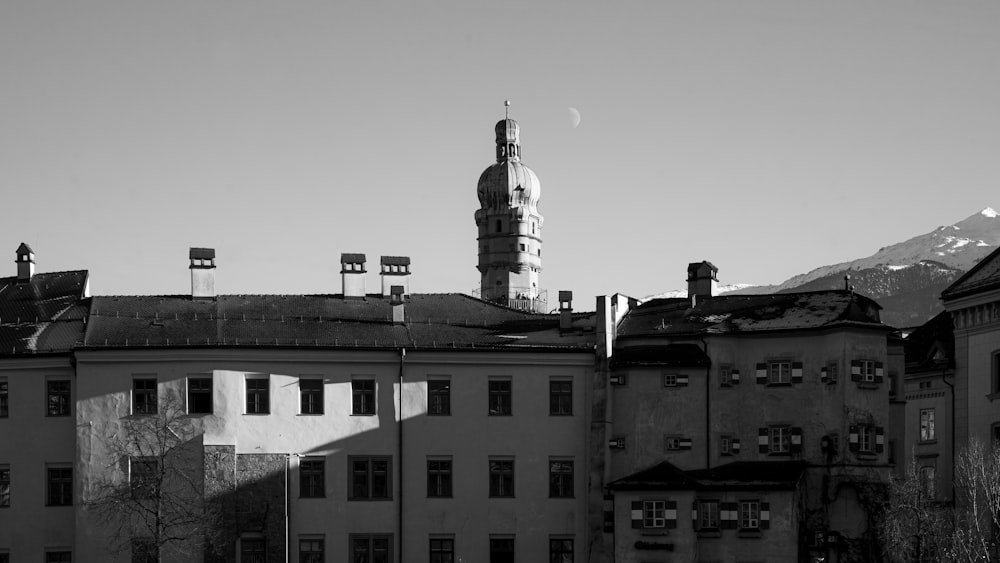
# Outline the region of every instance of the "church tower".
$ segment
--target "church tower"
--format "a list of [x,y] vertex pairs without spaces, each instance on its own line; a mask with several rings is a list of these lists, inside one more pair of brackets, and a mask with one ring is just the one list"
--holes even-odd
[[536,207],[540,197],[540,183],[534,172],[521,162],[521,150],[519,138],[519,125],[512,119],[506,118],[496,123],[496,163],[488,167],[480,176],[477,190],[480,206],[475,215],[478,231],[479,258],[478,267],[481,274],[480,297],[484,300],[499,303],[513,308],[535,312],[546,312],[546,295],[539,287],[539,274],[541,270],[541,233],[543,218]]

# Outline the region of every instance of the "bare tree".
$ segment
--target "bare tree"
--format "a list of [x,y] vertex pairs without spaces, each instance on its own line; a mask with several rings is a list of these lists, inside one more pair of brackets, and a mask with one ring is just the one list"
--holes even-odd
[[934,483],[921,473],[914,459],[907,467],[906,475],[900,479],[892,479],[889,484],[887,497],[883,509],[880,532],[887,556],[890,560],[902,562],[935,560],[944,561],[951,548],[953,521],[952,508],[935,500],[933,495]]
[[133,561],[148,563],[159,562],[166,551],[188,560],[201,550],[203,541],[210,541],[216,532],[218,520],[203,500],[204,464],[200,430],[193,419],[185,414],[182,402],[176,392],[168,391],[157,401],[155,396],[143,408],[146,412],[122,418],[119,431],[104,440],[111,465],[94,482],[91,496],[84,502],[105,530],[109,530],[109,550],[115,554],[131,553]]
[[955,464],[955,483],[956,497],[953,551],[956,560],[973,562],[990,561],[996,560],[996,531],[1000,529],[1000,443],[994,442],[992,451],[988,452],[982,442],[977,439],[972,439],[967,448],[960,453]]

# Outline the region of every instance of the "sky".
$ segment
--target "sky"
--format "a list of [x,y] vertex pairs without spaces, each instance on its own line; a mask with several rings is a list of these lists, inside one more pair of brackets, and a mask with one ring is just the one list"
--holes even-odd
[[[510,115],[521,124],[522,161],[536,172],[543,188],[538,208],[545,218],[541,283],[554,307],[557,290],[573,290],[578,310],[592,309],[594,296],[619,292],[638,297],[685,287],[686,264],[707,259],[718,267],[720,283],[773,284],[820,266],[859,258],[1000,203],[1000,3],[992,0],[907,1],[733,1],[417,2],[268,0],[78,1],[6,0],[0,3],[0,245],[10,253],[0,276],[15,274],[14,251],[22,240],[34,248],[38,272],[88,269],[94,295],[188,294],[188,247],[213,247],[217,253],[217,292],[224,294],[340,293],[340,252],[362,252],[369,256],[368,288],[377,290],[379,255],[411,256],[411,290],[418,293],[471,292],[478,287],[475,211],[477,177],[495,160],[493,127],[510,99]],[[570,107],[582,116],[575,128]]]

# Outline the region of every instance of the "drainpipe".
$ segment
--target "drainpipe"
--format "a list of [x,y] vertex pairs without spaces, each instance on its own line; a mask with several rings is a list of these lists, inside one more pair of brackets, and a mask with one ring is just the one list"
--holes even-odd
[[404,464],[403,455],[403,375],[406,352],[405,348],[399,348],[398,382],[399,406],[398,419],[398,468],[399,482],[398,493],[399,497],[398,502],[398,508],[397,523],[399,542],[399,553],[402,554],[404,549],[403,536],[403,498],[404,500],[403,475]]
[[[710,399],[711,379],[711,360],[709,359],[706,367],[705,388],[706,393],[705,396],[706,401],[705,410],[705,423],[706,431],[705,435],[706,439],[705,445],[706,449],[705,466],[706,470],[711,468],[711,455],[712,449],[710,413],[710,407],[711,403]],[[708,355],[708,342],[702,337],[703,350],[707,358]]]
[[[952,475],[951,476],[953,482],[954,480],[955,452],[955,394],[954,385],[947,380],[947,368],[944,368],[941,375],[943,384],[944,383],[950,387],[950,409],[951,457],[950,463]],[[954,507],[955,494],[953,485],[951,492],[951,501]]]

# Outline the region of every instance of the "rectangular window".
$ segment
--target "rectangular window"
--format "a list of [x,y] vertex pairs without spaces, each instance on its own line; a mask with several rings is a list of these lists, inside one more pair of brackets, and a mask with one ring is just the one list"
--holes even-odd
[[73,503],[73,483],[72,468],[68,467],[49,467],[47,470],[47,506],[71,506]]
[[666,501],[662,500],[647,500],[642,503],[643,509],[643,528],[666,528]]
[[550,415],[572,415],[572,380],[550,380]]
[[665,449],[668,451],[676,451],[681,449],[681,438],[677,437],[665,437]]
[[0,418],[5,418],[9,416],[9,406],[8,385],[8,381],[4,378],[0,378]]
[[427,496],[431,498],[447,498],[452,496],[452,459],[427,459]]
[[72,551],[47,551],[45,555],[45,563],[72,563]]
[[876,435],[875,427],[870,425],[860,425],[858,435],[859,441],[858,448],[860,452],[869,453],[875,453],[875,433]]
[[549,461],[549,498],[573,498],[574,494],[574,464],[573,460],[562,460],[554,459]]
[[791,371],[792,369],[791,362],[781,361],[776,362],[770,362],[768,365],[768,383],[773,384],[780,384],[791,383]]
[[441,416],[445,416],[450,415],[450,380],[428,380],[427,384],[428,392],[428,415]]
[[732,443],[732,436],[720,436],[720,455],[729,456],[733,454]]
[[455,563],[454,552],[454,538],[439,538],[431,537],[429,540],[429,563]]
[[920,409],[920,441],[930,441],[935,440],[935,409]]
[[132,407],[132,414],[139,415],[151,415],[157,413],[157,380],[154,378],[137,378],[133,380]]
[[720,528],[719,519],[719,502],[715,500],[702,500],[698,502],[697,517],[698,515],[698,528],[701,530],[714,530]]
[[213,389],[211,377],[188,377],[188,414],[213,414]]
[[494,498],[509,497],[514,497],[514,459],[489,459],[489,496]]
[[550,538],[549,543],[549,563],[573,563],[574,559],[574,543],[572,538]]
[[514,563],[514,537],[505,537],[503,538],[490,538],[490,554],[489,563]]
[[152,499],[157,497],[159,493],[160,473],[159,461],[155,458],[145,457],[130,458],[129,469],[129,480],[132,499]]
[[489,386],[489,416],[508,416],[512,414],[512,408],[511,393],[512,385],[510,380],[490,380],[488,384]]
[[354,379],[352,382],[352,415],[374,415],[376,412],[375,395],[375,379]]
[[245,381],[246,383],[246,414],[269,414],[269,378],[263,377],[247,377]]
[[391,563],[392,559],[391,555],[392,535],[368,535],[352,534],[350,537],[351,563]]
[[325,497],[325,459],[305,458],[300,461],[299,467],[300,487],[300,498],[320,498]]
[[827,363],[827,383],[836,383],[838,379],[839,375],[839,362],[836,361]]
[[300,413],[305,414],[318,415],[324,413],[324,381],[321,379],[299,379],[300,400]]
[[299,563],[325,563],[324,558],[324,538],[299,538]]
[[731,386],[733,384],[732,373],[732,368],[729,366],[720,366],[719,371],[720,385],[725,387]]
[[10,507],[11,476],[9,466],[4,465],[0,465],[0,507]]
[[875,370],[875,362],[871,360],[859,360],[858,363],[860,366],[861,379],[865,382],[875,382],[876,371]]
[[739,529],[744,530],[758,530],[760,527],[760,518],[759,501],[740,501],[738,514],[739,520]]
[[131,540],[131,563],[158,563],[159,559],[158,549],[152,538],[136,538]]
[[351,456],[349,460],[350,479],[349,500],[384,500],[391,499],[391,463],[389,457],[365,457]]
[[677,374],[663,374],[663,383],[665,387],[672,387],[677,386]]
[[47,416],[70,416],[70,381],[66,380],[57,380],[55,381],[47,381]]
[[240,538],[240,563],[266,563],[266,540],[263,538]]
[[786,426],[772,426],[768,428],[769,434],[769,449],[770,453],[781,454],[786,454],[791,452],[791,436],[790,427]]

